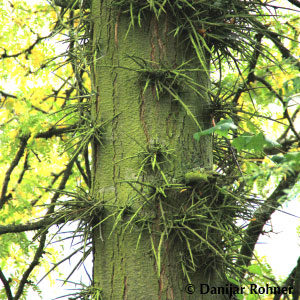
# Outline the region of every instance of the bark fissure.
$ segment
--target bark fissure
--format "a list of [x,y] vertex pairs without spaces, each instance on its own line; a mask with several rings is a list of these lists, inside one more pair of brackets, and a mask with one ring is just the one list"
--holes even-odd
[[[118,177],[117,174],[117,169],[116,171],[117,165],[116,158],[117,154],[116,141],[115,131],[118,127],[118,117],[117,117],[113,119],[112,124],[112,138],[113,154],[112,158],[113,172],[113,183],[115,194],[115,200],[116,202],[118,198],[118,194],[116,181]],[[112,96],[113,106],[113,115],[116,116],[116,110],[117,112],[116,103],[116,90],[117,74],[115,74],[113,80],[113,92]]]
[[113,299],[114,289],[114,285],[115,269],[115,260],[114,262],[115,257],[114,253],[114,249],[111,249],[112,253],[111,261],[112,267],[111,273],[110,286],[110,299],[114,300]]
[[124,282],[123,284],[124,286],[123,295],[123,300],[127,300],[128,299],[127,296],[127,287],[128,289],[127,284],[127,277],[125,274],[124,279],[123,283]]

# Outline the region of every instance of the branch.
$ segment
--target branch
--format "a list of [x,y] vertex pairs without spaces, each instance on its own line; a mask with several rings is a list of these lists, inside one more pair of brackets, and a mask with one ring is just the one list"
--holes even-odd
[[68,164],[64,172],[63,177],[56,192],[54,194],[50,202],[51,204],[46,214],[46,216],[47,216],[51,215],[54,211],[55,205],[52,205],[57,201],[61,194],[60,191],[64,190],[66,184],[68,179],[71,174],[72,169],[76,158],[78,157],[76,155]]
[[18,300],[21,297],[26,283],[28,283],[28,278],[33,270],[39,263],[39,261],[42,256],[44,252],[45,243],[46,241],[47,231],[41,235],[39,246],[35,254],[33,259],[28,268],[24,273],[19,285],[19,286],[15,295],[14,300]]
[[[277,140],[277,142],[281,143],[281,141],[283,141],[287,140],[287,136],[288,132],[290,129],[290,127],[287,127],[285,131],[282,134]],[[298,107],[293,113],[292,117],[291,118],[293,122],[295,121],[300,110],[300,107]]]
[[300,1],[296,0],[288,0],[288,2],[289,2],[299,8],[300,8]]
[[296,183],[297,177],[299,173],[296,174],[288,175],[286,179],[282,179],[277,187],[269,197],[255,212],[253,216],[253,221],[251,221],[245,233],[243,244],[240,251],[240,257],[237,261],[237,266],[248,266],[251,260],[255,246],[259,237],[263,232],[263,228],[268,221],[270,220],[271,216],[275,211],[281,204],[278,200],[285,195],[284,190],[292,187]]
[[51,204],[46,214],[41,221],[38,221],[34,223],[23,224],[11,225],[0,225],[0,234],[24,232],[33,230],[44,229],[51,225],[64,223],[64,219],[55,219],[51,218],[51,215],[54,211],[55,205],[53,205],[57,200],[61,194],[59,191],[63,190],[65,187],[67,181],[71,173],[74,163],[76,157],[70,161],[66,167],[66,168],[63,173],[63,177],[56,192],[54,194],[51,200]]
[[[64,172],[64,170],[60,171],[58,174],[52,173],[51,172],[51,176],[53,176],[53,178],[51,182],[46,189],[47,190],[53,187],[54,184],[58,179]],[[39,195],[38,197],[31,201],[31,205],[34,206],[35,206],[38,201],[42,198],[42,195]]]
[[24,163],[23,165],[23,169],[20,174],[19,177],[18,181],[17,182],[18,185],[21,184],[22,181],[26,171],[29,170],[29,166],[28,159],[29,156],[28,151],[25,155]]
[[266,25],[264,25],[258,21],[257,20],[253,20],[253,22],[254,26],[258,26],[256,27],[261,30],[261,33],[272,41],[281,53],[283,58],[288,59],[290,59],[295,66],[299,69],[300,69],[300,61],[291,54],[290,50],[285,47],[281,42],[279,38],[280,36],[279,34],[274,32],[270,31]]
[[11,58],[17,57],[23,54],[26,54],[26,57],[30,54],[35,46],[41,41],[49,37],[52,33],[49,34],[49,35],[42,37],[41,38],[38,34],[36,40],[27,48],[22,51],[19,52],[14,54],[7,54],[7,50],[5,48],[1,48],[5,51],[4,52],[1,56],[0,54],[0,59]]
[[232,101],[236,106],[242,93],[247,90],[247,85],[248,87],[250,83],[254,81],[254,73],[258,60],[259,57],[261,53],[261,47],[262,49],[261,43],[263,35],[259,33],[255,37],[257,41],[250,61],[248,66],[249,72],[243,86],[238,89],[234,98]]
[[4,99],[8,98],[12,98],[17,99],[17,96],[16,96],[12,94],[6,93],[8,92],[0,91],[0,101],[3,96]]
[[[294,144],[298,142],[298,140],[296,139],[290,139],[292,140],[287,140],[283,142],[280,143],[280,146],[271,147],[267,147],[263,149],[263,152],[267,155],[274,155],[280,153],[286,153],[291,149]],[[277,142],[279,142],[278,140]]]
[[295,268],[294,285],[293,284],[294,289],[293,292],[293,299],[299,299],[300,295],[300,257],[297,262],[297,266]]
[[7,298],[7,300],[14,300],[12,294],[10,287],[10,285],[9,280],[7,280],[0,267],[0,279],[2,282],[4,286]]
[[0,210],[11,196],[7,195],[6,194],[10,178],[11,175],[14,169],[18,164],[24,153],[27,143],[29,136],[27,137],[22,137],[21,140],[21,144],[19,149],[17,153],[10,166],[6,172],[3,183],[1,195],[0,200]]
[[64,221],[63,219],[54,219],[50,217],[46,218],[45,217],[41,220],[36,222],[24,224],[19,224],[13,225],[15,224],[5,225],[0,225],[0,235],[10,233],[17,233],[29,231],[42,229],[46,228],[50,225],[57,225],[65,222]]
[[300,143],[300,137],[294,126],[293,122],[288,112],[285,101],[284,100],[273,88],[270,83],[267,82],[264,78],[254,75],[253,74],[254,79],[260,82],[271,92],[279,99],[282,104],[284,108],[284,112],[283,114],[285,118],[287,118],[288,121],[291,129],[297,138]]
[[82,8],[86,9],[91,7],[91,0],[54,0],[54,4],[57,6],[64,8],[76,9],[80,9]]
[[[300,294],[300,285],[299,287],[300,282],[299,279],[300,279],[299,275],[300,269],[300,258],[299,256],[296,266],[289,275],[288,277],[282,285],[280,290],[282,290],[282,288],[286,287],[288,288],[293,286],[294,288],[293,295],[293,299],[298,299]],[[276,294],[273,299],[274,300],[280,300],[280,298],[282,294]],[[298,280],[296,279],[298,278]],[[297,276],[298,274],[298,277]]]
[[87,175],[86,175],[84,170],[81,165],[78,159],[78,157],[75,161],[77,167],[83,178],[85,183],[86,183],[87,186],[89,186],[89,181]]
[[59,136],[65,133],[71,132],[72,131],[76,129],[77,125],[75,124],[70,126],[61,128],[52,127],[48,130],[44,132],[39,133],[34,137],[39,138],[43,138],[47,139],[52,137],[55,136]]
[[83,154],[85,163],[85,167],[88,179],[88,187],[91,188],[91,176],[90,163],[89,158],[88,147],[87,147],[84,152]]

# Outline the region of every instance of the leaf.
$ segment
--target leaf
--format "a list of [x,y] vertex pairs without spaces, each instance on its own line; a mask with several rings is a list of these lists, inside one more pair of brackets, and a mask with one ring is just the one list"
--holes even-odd
[[266,147],[280,147],[280,144],[275,141],[271,140],[270,138],[266,138],[263,133],[260,133],[256,135],[252,135],[245,133],[238,137],[233,140],[232,145],[238,150],[253,150],[256,152],[261,152]]
[[248,296],[247,294],[246,300],[256,300],[260,298],[258,298],[259,296],[255,294],[249,294]]
[[214,133],[218,134],[225,137],[228,135],[228,131],[237,129],[237,127],[233,122],[231,119],[226,119],[218,122],[215,126],[208,129],[204,130],[200,132],[195,133],[193,137],[199,142],[200,136],[207,135]]
[[300,152],[291,152],[286,154],[285,153],[284,158],[285,158],[287,162],[292,162],[299,163],[300,161]]
[[243,300],[244,299],[244,295],[242,294],[235,294],[236,299],[239,300]]
[[262,275],[262,271],[261,267],[257,264],[253,264],[255,265],[251,265],[248,267],[248,271],[251,273],[259,275]]
[[283,156],[275,155],[271,158],[272,161],[278,164],[282,164],[284,161],[284,157]]
[[267,147],[280,147],[281,145],[277,142],[269,138],[264,136],[265,142]]
[[279,164],[288,164],[294,168],[294,170],[298,170],[300,163],[300,152],[290,152],[292,153],[288,153],[283,156],[279,155],[274,155],[271,159],[274,163]]
[[296,78],[292,79],[293,85],[294,88],[296,92],[300,91],[300,77],[294,77]]
[[227,277],[227,280],[231,283],[237,286],[241,285],[240,284],[238,281],[230,277]]

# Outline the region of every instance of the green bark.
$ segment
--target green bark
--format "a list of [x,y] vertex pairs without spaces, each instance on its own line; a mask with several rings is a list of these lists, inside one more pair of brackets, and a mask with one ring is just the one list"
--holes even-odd
[[[140,73],[134,70],[141,69],[132,58],[156,62],[151,64],[153,69],[166,68],[174,68],[196,56],[192,49],[187,48],[181,37],[172,35],[173,21],[163,14],[158,20],[150,13],[145,13],[141,28],[137,25],[127,32],[130,19],[130,14],[123,14],[111,8],[109,0],[93,0],[91,14],[93,29],[93,87],[96,93],[93,109],[93,118],[99,122],[105,122],[102,145],[95,142],[93,152],[93,194],[97,199],[101,199],[105,209],[104,217],[116,214],[95,228],[93,241],[94,247],[94,285],[102,289],[103,299],[214,299],[213,295],[201,297],[197,289],[194,295],[188,295],[184,288],[188,281],[183,275],[180,254],[186,252],[185,246],[174,238],[166,238],[162,244],[160,270],[151,245],[151,240],[158,251],[161,226],[159,222],[161,217],[157,197],[153,197],[141,211],[144,218],[150,219],[151,237],[147,228],[141,232],[142,228],[132,223],[131,230],[124,230],[126,223],[145,200],[153,191],[139,183],[154,186],[184,183],[184,174],[192,169],[202,167],[208,169],[212,169],[212,145],[210,137],[205,137],[198,143],[193,138],[193,134],[199,130],[195,122],[187,113],[183,106],[165,91],[157,98],[154,85],[149,85],[145,92]],[[191,110],[202,128],[207,127],[210,121],[206,111],[208,100],[204,92],[201,98],[183,85],[180,95],[184,102]],[[206,273],[200,269],[189,273],[191,281],[196,285],[207,282],[217,283],[216,274],[210,271]],[[141,167],[148,152],[154,152],[158,147],[157,160],[163,151],[170,152],[168,156],[169,161],[160,162],[158,170],[152,157],[153,167],[146,165],[141,173]],[[199,71],[189,75],[204,86],[209,87],[208,74]],[[117,212],[126,206],[131,210],[122,216],[122,220],[118,222]],[[187,67],[200,68],[200,63],[194,58]],[[183,197],[175,197],[177,201],[182,201]],[[166,199],[162,194],[159,199]],[[215,299],[221,299],[219,294]]]

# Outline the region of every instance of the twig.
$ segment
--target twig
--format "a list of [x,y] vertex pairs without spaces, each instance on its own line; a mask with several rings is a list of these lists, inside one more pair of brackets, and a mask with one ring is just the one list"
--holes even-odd
[[278,186],[264,203],[256,210],[250,223],[245,233],[243,244],[240,251],[240,257],[237,261],[237,266],[249,266],[250,262],[253,255],[254,248],[260,235],[263,233],[263,228],[268,221],[270,220],[271,216],[281,204],[278,200],[285,195],[284,190],[289,188],[293,186],[296,182],[298,174],[288,175],[286,179],[282,179]]
[[288,0],[288,2],[289,2],[299,8],[300,8],[300,1],[296,0]]
[[[300,266],[300,258],[299,256],[296,267],[294,268],[285,281],[282,285],[280,291],[285,287],[289,288],[290,287],[294,287],[293,298],[294,299],[298,299],[299,297],[299,277],[297,282],[296,277],[297,273],[299,276]],[[280,300],[282,293],[279,293],[274,296],[273,300]]]
[[0,279],[2,282],[4,286],[7,298],[7,300],[14,300],[12,294],[10,287],[9,280],[7,280],[0,267]]
[[10,233],[17,233],[29,231],[42,229],[46,228],[50,225],[55,225],[59,224],[64,223],[64,219],[60,219],[54,220],[54,219],[50,217],[46,218],[45,217],[41,220],[36,222],[24,224],[20,224],[12,225],[13,224],[5,225],[0,225],[0,235]]
[[284,100],[273,88],[264,78],[254,75],[254,79],[260,82],[265,85],[268,90],[272,92],[279,100],[282,104],[284,108],[284,112],[283,114],[284,116],[288,121],[291,129],[297,138],[300,143],[300,136],[296,130],[294,126],[293,122],[288,112],[285,101]]
[[10,166],[6,172],[3,183],[2,188],[2,190],[0,200],[0,209],[1,209],[10,197],[6,195],[10,178],[11,175],[13,171],[18,164],[24,153],[27,143],[29,136],[27,137],[22,137],[21,139],[21,143],[19,149],[16,154]]
[[26,271],[24,273],[20,282],[16,293],[14,298],[12,299],[17,300],[21,297],[26,283],[28,283],[28,278],[33,270],[39,263],[39,261],[43,254],[46,240],[47,232],[44,232],[41,236],[39,246],[37,249],[33,259]]

